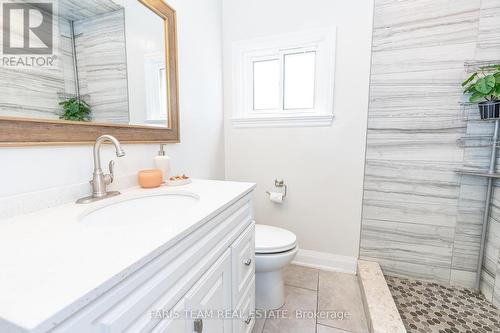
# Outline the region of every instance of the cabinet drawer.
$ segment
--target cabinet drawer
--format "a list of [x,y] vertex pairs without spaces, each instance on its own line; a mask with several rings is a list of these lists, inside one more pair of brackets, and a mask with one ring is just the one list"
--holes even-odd
[[255,278],[252,279],[242,298],[240,303],[237,307],[236,310],[240,317],[233,320],[233,333],[248,333],[252,332],[253,327],[255,323]]
[[232,292],[233,298],[232,296],[233,305],[239,304],[242,297],[248,286],[254,277],[255,275],[255,225],[253,221],[252,223],[240,236],[231,247],[232,263],[232,282],[233,288]]

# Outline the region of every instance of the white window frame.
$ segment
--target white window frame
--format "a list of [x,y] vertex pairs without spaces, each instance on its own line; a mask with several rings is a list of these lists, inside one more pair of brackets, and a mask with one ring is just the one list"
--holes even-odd
[[[335,50],[336,28],[301,32],[244,41],[233,42],[233,113],[231,121],[234,127],[274,127],[297,126],[330,126],[333,120],[333,110],[335,67]],[[309,109],[284,109],[283,87],[284,79],[284,72],[283,63],[285,54],[312,52],[316,52],[315,61],[315,78],[314,107]],[[253,63],[257,61],[273,60],[277,58],[280,62],[281,73],[280,100],[280,109],[257,110],[253,110]]]
[[146,116],[145,123],[164,125],[168,119],[168,115],[166,95],[166,88],[161,90],[161,70],[166,70],[164,54],[158,53],[148,54],[144,56],[145,93],[146,101]]

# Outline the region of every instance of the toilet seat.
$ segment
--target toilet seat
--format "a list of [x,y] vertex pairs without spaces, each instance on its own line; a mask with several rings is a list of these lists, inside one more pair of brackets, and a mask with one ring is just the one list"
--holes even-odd
[[294,249],[297,245],[296,241],[297,241],[295,234],[287,230],[273,226],[257,224],[255,226],[255,254],[269,254],[285,252]]

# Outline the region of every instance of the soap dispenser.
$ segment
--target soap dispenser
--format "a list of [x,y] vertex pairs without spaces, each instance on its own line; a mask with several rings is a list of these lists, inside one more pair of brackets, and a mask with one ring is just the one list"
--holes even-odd
[[161,170],[161,171],[163,175],[163,181],[166,183],[168,180],[169,175],[170,171],[170,158],[166,153],[165,148],[164,150],[165,144],[160,144],[160,149],[157,156],[155,156],[154,161],[155,165],[157,169]]

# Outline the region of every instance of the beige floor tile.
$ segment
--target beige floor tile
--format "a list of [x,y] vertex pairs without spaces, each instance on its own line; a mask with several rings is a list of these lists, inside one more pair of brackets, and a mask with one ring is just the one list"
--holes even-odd
[[255,320],[255,323],[253,328],[252,333],[262,333],[266,319],[264,318],[259,318]]
[[[286,298],[285,305],[280,309],[269,314],[264,326],[263,333],[315,333],[316,325],[316,321],[314,317],[309,319],[297,318],[296,313],[298,312],[308,311],[312,312],[316,311],[317,301],[317,294],[315,291],[289,286],[285,287]],[[286,313],[286,318],[280,318],[276,317],[281,313],[282,314]]]
[[344,330],[327,326],[321,325],[317,325],[317,333],[351,333],[348,331]]
[[290,265],[284,268],[284,276],[285,284],[287,285],[314,290],[317,290],[318,284],[318,280],[319,270],[311,268],[295,265]]
[[[368,332],[367,324],[358,283],[356,276],[348,274],[341,273],[320,271],[319,276],[319,296],[318,305],[320,313],[329,313],[328,318],[318,318],[318,323],[323,325],[341,329],[357,333],[364,333]],[[342,319],[340,313],[346,313],[346,316]]]

